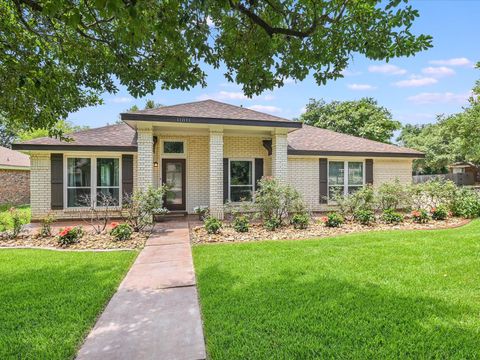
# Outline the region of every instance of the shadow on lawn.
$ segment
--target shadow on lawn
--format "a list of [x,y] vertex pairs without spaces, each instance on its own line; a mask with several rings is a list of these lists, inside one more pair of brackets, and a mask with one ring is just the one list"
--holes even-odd
[[255,282],[246,284],[228,273],[213,266],[199,272],[200,293],[208,350],[213,359],[250,358],[323,358],[327,357],[346,358],[477,358],[480,344],[478,331],[472,326],[461,325],[462,321],[475,321],[476,311],[468,306],[456,305],[431,297],[400,295],[387,288],[371,284],[358,285],[328,277],[320,277],[313,281],[303,279],[301,270],[277,273],[274,278],[263,278]]

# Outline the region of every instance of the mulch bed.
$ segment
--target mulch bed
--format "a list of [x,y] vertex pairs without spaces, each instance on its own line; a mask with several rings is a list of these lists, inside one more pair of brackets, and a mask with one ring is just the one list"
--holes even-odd
[[453,217],[443,221],[430,221],[424,224],[415,223],[410,219],[405,219],[405,222],[397,225],[386,224],[379,222],[369,226],[362,225],[354,222],[348,222],[337,228],[329,228],[319,221],[319,218],[313,220],[309,227],[304,230],[298,230],[293,228],[293,226],[286,226],[274,231],[270,231],[264,228],[261,224],[255,223],[250,225],[250,230],[246,233],[238,233],[228,224],[224,224],[219,234],[208,234],[203,226],[191,227],[191,242],[196,243],[244,242],[248,241],[269,240],[276,240],[318,238],[328,237],[360,232],[392,230],[425,230],[442,229],[456,227],[467,224],[470,220]]
[[13,239],[7,238],[5,233],[4,235],[0,234],[0,247],[8,247],[49,248],[69,250],[92,250],[139,249],[144,247],[148,234],[142,233],[133,233],[131,239],[127,240],[117,241],[113,237],[106,233],[102,234],[98,234],[87,233],[76,243],[69,245],[60,245],[58,242],[58,237],[56,236],[42,238],[36,234],[22,233],[17,238]]

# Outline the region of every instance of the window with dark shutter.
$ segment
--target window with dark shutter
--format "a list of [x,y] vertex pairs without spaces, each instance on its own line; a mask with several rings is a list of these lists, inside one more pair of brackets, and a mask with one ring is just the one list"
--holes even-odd
[[51,154],[51,210],[59,210],[63,209],[63,154]]
[[258,187],[258,182],[260,181],[263,176],[264,160],[263,158],[255,158],[255,181],[254,186],[256,191]]
[[373,159],[366,159],[365,162],[365,172],[366,170],[365,176],[365,180],[366,184],[373,184]]
[[122,194],[132,194],[133,190],[133,155],[122,155]]
[[228,199],[229,195],[228,193],[229,181],[229,162],[228,158],[224,158],[223,161],[223,199],[224,203],[226,203]]
[[319,161],[319,194],[320,192],[319,199],[319,203],[322,204],[326,204],[328,200],[327,198],[328,196],[328,162],[327,158],[320,158]]

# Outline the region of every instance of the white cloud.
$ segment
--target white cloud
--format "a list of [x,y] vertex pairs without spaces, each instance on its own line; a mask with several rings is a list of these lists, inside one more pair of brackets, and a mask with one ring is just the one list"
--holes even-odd
[[416,113],[400,114],[396,116],[396,119],[408,123],[424,123],[429,122],[435,119],[435,114],[429,113],[418,112]]
[[470,66],[473,64],[468,58],[462,57],[460,58],[455,58],[439,60],[432,60],[428,62],[431,64],[436,65],[455,66]]
[[444,66],[440,66],[436,67],[427,67],[422,69],[422,73],[423,73],[430,76],[436,77],[451,76],[455,74],[454,70],[448,67]]
[[374,73],[379,73],[391,75],[402,75],[407,73],[407,70],[406,70],[395,65],[389,64],[384,64],[382,65],[373,65],[368,67],[368,71]]
[[423,104],[446,103],[453,103],[464,104],[467,100],[471,94],[469,93],[454,93],[450,92],[438,93],[431,93],[425,92],[406,98],[411,102],[417,104]]
[[239,91],[220,91],[214,94],[203,94],[197,97],[197,100],[206,100],[210,99],[219,100],[250,100],[248,97],[243,94],[243,92]]
[[412,78],[405,80],[398,81],[392,84],[393,85],[397,87],[418,87],[430,85],[434,84],[438,82],[438,80],[432,77],[421,77],[413,76]]
[[265,99],[263,100],[270,101],[275,99],[274,95],[270,94],[265,95],[263,98]]
[[275,106],[265,105],[253,105],[248,107],[248,109],[249,109],[262,112],[275,113],[281,112],[283,110],[280,108]]
[[207,16],[206,21],[208,26],[210,27],[214,27],[215,25],[213,21],[210,16]]
[[376,87],[369,84],[362,84],[354,83],[352,84],[348,84],[347,87],[352,90],[363,91],[368,90],[372,90],[376,89]]
[[115,97],[108,100],[111,102],[114,103],[129,103],[133,101],[134,99],[131,97],[121,96],[117,96],[119,97]]

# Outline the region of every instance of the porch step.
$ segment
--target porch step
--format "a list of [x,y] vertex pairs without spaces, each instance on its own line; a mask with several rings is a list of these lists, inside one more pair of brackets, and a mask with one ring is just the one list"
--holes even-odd
[[154,217],[156,222],[160,222],[166,220],[174,218],[185,217],[189,214],[188,213],[187,211],[170,211],[168,214],[164,215],[155,215]]

